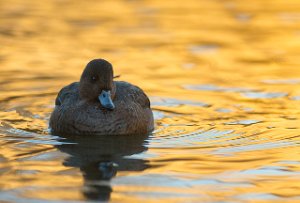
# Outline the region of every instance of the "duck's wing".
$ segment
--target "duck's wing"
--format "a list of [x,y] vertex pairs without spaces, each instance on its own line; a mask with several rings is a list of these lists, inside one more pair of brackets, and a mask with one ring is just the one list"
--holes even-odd
[[138,104],[143,108],[150,108],[150,101],[149,99],[142,89],[137,86],[131,84],[127,82],[121,81],[116,81],[117,88],[116,93],[116,99],[119,101],[130,102],[128,103],[135,102],[133,103]]
[[55,105],[57,106],[61,106],[61,105],[71,101],[74,102],[79,98],[79,93],[78,89],[79,85],[79,82],[74,82],[69,85],[62,88],[58,94],[55,101]]

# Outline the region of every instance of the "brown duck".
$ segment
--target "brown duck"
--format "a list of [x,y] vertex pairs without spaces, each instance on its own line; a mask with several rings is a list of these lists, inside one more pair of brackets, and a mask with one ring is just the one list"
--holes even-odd
[[138,87],[127,82],[119,81],[113,81],[113,67],[108,61],[101,59],[94,59],[88,63],[80,78],[80,82],[75,82],[61,89],[55,101],[55,108],[50,118],[50,127],[51,133],[58,135],[128,135],[149,134],[154,128],[154,124],[152,111],[150,107],[150,102],[146,94]]

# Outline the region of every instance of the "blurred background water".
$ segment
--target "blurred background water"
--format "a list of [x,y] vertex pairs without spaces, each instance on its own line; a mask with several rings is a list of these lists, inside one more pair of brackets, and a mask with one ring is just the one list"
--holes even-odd
[[[42,1],[0,0],[0,176],[0,202],[83,202],[88,201],[137,202],[300,202],[300,131],[299,127],[300,109],[300,2],[292,0],[254,0],[250,1],[234,0],[189,0],[185,1],[131,0],[88,0],[84,1],[54,0]],[[85,138],[71,137],[67,139],[48,134],[48,122],[57,92],[64,86],[78,79],[87,62],[94,58],[105,58],[114,65],[115,73],[125,80],[140,86],[150,97],[156,121],[156,129],[152,135],[141,137],[101,137]]]

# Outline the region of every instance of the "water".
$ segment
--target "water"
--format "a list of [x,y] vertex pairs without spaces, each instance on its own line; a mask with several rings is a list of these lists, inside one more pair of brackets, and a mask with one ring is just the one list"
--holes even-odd
[[[0,1],[0,146],[1,202],[82,202],[89,201],[136,202],[300,202],[300,131],[299,127],[300,109],[300,64],[299,60],[300,34],[300,3],[292,0],[242,1],[235,0],[221,1],[190,0],[184,3],[178,0],[172,2],[151,0],[147,1],[126,0],[106,1],[70,1],[66,0],[36,1]],[[157,127],[153,134],[142,137],[97,137],[83,138],[73,137],[63,138],[48,134],[48,122],[57,92],[65,85],[78,80],[85,65],[89,60],[100,57],[109,60],[114,66],[116,75],[122,75],[119,79],[131,82],[143,88],[150,97]]]

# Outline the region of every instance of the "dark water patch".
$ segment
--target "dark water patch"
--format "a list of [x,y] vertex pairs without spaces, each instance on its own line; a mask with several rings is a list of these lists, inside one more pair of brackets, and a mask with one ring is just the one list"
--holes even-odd
[[241,58],[237,60],[243,63],[254,64],[252,65],[261,64],[267,64],[265,65],[269,64],[275,60],[271,58]]
[[68,23],[72,26],[78,27],[81,28],[91,28],[97,26],[102,23],[104,22],[103,19],[101,21],[97,21],[93,20],[95,21],[89,20],[83,20],[77,19],[79,20],[74,19],[72,20],[67,20],[67,24]]

